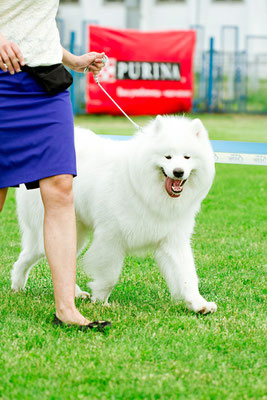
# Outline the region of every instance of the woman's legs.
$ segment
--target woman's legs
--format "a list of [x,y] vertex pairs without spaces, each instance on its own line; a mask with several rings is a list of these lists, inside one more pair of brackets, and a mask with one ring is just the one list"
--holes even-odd
[[9,188],[1,188],[0,191],[0,212],[2,211],[5,201],[8,189]]
[[40,180],[40,189],[45,211],[44,222],[44,242],[47,259],[51,270],[52,278],[53,282],[57,317],[62,321],[81,325],[90,323],[79,312],[75,306],[76,255],[76,225],[72,187],[73,179],[72,175],[60,175]]

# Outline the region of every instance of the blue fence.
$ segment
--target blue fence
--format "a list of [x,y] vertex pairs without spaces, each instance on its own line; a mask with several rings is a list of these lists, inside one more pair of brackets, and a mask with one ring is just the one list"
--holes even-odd
[[[195,80],[194,111],[199,112],[231,112],[262,113],[267,114],[267,36],[247,36],[245,42],[245,48],[241,52],[239,49],[239,29],[235,26],[222,26],[221,30],[220,51],[216,50],[216,44],[213,38],[210,39],[210,47],[208,51],[203,51],[203,44],[197,47],[195,61]],[[196,28],[198,37],[203,43],[203,29],[199,26]]]
[[[215,112],[250,112],[250,102],[248,88],[249,79],[247,75],[247,56],[245,52],[241,52],[229,53],[221,51],[215,51],[213,38],[210,39],[210,50],[202,53],[200,72],[195,71],[195,78],[194,111],[198,112],[202,111]],[[265,105],[256,105],[255,111],[262,112],[267,112],[267,100]],[[265,90],[267,89],[266,85]],[[267,76],[266,81],[267,84]]]

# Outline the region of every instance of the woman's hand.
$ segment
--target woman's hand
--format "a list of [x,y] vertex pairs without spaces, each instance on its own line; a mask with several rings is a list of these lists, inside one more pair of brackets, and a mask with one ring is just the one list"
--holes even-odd
[[24,61],[23,56],[17,44],[8,40],[2,35],[0,33],[0,68],[5,72],[9,71],[12,75],[16,72],[20,72],[20,65],[24,66]]
[[105,53],[101,53],[91,52],[81,56],[77,56],[76,65],[74,69],[74,71],[80,72],[84,72],[84,68],[88,67],[88,71],[94,73],[92,74],[97,75],[101,72],[102,68],[106,65],[103,63],[102,59],[105,55]]
[[105,55],[104,51],[103,53],[91,52],[80,56],[76,56],[67,51],[68,50],[63,49],[63,63],[68,67],[73,70],[77,72],[84,72],[85,67],[88,67],[88,71],[94,73],[92,74],[97,75],[101,72],[102,68],[106,65],[103,63],[102,59]]

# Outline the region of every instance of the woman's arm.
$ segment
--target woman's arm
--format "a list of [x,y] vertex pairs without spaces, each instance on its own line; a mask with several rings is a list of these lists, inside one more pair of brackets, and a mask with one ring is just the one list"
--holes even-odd
[[102,59],[105,55],[105,53],[90,52],[80,56],[77,56],[71,53],[65,49],[63,47],[63,56],[62,61],[64,65],[77,72],[84,72],[84,70],[87,66],[89,68],[87,69],[95,75],[99,74],[101,70],[105,65],[102,60]]
[[[74,55],[63,48],[63,57],[62,61],[66,66],[75,71],[79,72],[83,72],[86,67],[95,75],[99,74],[101,70],[105,65],[102,61],[103,56],[104,58],[105,53],[92,52],[79,56]],[[0,33],[0,68],[5,72],[9,71],[11,75],[16,72],[20,72],[20,65],[25,65],[24,61],[23,56],[19,48],[16,43],[12,42],[7,39]]]
[[17,44],[8,40],[0,33],[0,68],[5,72],[9,71],[12,75],[16,72],[20,72],[20,65],[24,66],[24,61],[23,56]]

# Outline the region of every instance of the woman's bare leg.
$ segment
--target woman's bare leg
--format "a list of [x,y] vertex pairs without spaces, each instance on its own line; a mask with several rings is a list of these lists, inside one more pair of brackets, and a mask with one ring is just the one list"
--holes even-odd
[[2,211],[5,201],[8,189],[9,188],[1,188],[0,191],[0,212]]
[[52,278],[53,282],[57,317],[62,321],[82,325],[87,324],[90,322],[82,316],[75,306],[76,256],[76,226],[72,185],[73,179],[72,175],[60,175],[40,180],[40,189],[45,211],[44,222],[44,242],[47,259],[51,270]]

